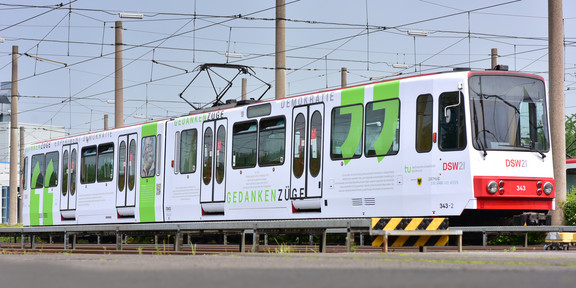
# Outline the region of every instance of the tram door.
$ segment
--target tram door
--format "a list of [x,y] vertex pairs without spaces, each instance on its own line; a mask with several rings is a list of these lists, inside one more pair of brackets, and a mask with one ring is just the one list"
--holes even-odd
[[213,121],[206,121],[203,125],[202,150],[202,167],[201,202],[203,211],[207,213],[223,213],[225,197],[225,176],[226,167],[227,123],[227,119],[220,119]]
[[78,171],[78,144],[71,144],[69,145],[64,145],[62,153],[62,185],[60,185],[61,189],[60,206],[61,215],[64,220],[71,220],[76,218],[76,208],[77,198],[76,193],[78,177],[77,171]]
[[294,108],[292,122],[293,126],[292,147],[291,197],[295,208],[305,210],[316,209],[320,209],[320,199],[322,195],[323,146],[324,126],[323,116],[324,112],[324,104],[313,104],[315,105],[303,106]]
[[116,205],[119,216],[134,216],[134,209],[136,201],[136,193],[137,189],[136,180],[136,173],[138,170],[136,169],[138,144],[138,137],[136,133],[124,135],[119,137],[118,143],[118,160],[116,198]]

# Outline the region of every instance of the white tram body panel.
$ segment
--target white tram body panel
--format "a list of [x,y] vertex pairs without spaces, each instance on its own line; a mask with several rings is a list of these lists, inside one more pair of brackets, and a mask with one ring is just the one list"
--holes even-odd
[[412,77],[276,100],[203,111],[178,118],[40,143],[27,148],[24,169],[24,222],[25,226],[178,221],[362,217],[459,216],[465,211],[542,211],[554,209],[554,185],[544,82],[538,76],[504,72],[453,72]]

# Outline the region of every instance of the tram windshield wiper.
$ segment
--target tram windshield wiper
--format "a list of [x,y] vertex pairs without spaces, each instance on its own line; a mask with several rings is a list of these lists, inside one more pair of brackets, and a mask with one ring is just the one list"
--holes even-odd
[[533,152],[540,154],[540,155],[543,160],[546,156],[542,151],[528,147],[522,146],[515,146],[515,148],[518,148],[523,149],[528,151]]

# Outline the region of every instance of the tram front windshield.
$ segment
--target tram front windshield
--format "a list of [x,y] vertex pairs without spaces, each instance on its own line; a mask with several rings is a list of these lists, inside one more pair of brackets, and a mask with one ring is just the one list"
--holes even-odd
[[472,75],[469,81],[472,124],[472,141],[475,148],[482,151],[495,150],[533,151],[541,153],[549,150],[549,142],[548,121],[546,104],[545,87],[542,80],[534,78],[518,76],[492,75]]

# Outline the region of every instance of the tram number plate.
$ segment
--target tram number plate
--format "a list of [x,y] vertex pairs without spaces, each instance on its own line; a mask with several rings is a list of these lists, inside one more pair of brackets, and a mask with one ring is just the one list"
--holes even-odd
[[519,191],[526,191],[526,186],[524,185],[516,185],[516,190]]
[[454,207],[454,203],[439,203],[439,208],[442,209],[453,209]]

